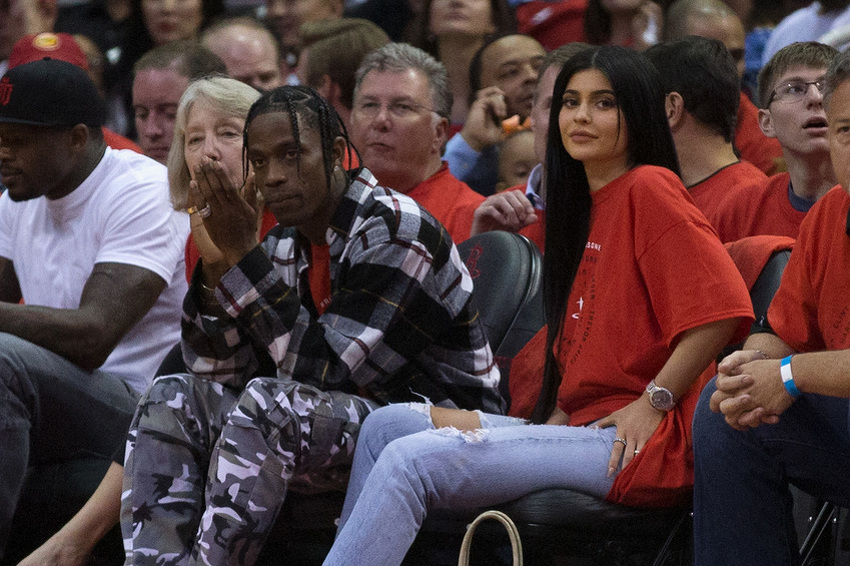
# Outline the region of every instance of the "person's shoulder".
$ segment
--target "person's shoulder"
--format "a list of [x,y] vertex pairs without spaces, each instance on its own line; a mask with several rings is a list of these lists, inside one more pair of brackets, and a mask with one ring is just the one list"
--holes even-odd
[[[659,195],[667,195],[675,193],[682,194],[686,194],[687,192],[679,176],[671,170],[664,167],[652,165],[642,165],[634,168],[622,176],[616,181],[631,187],[633,193],[642,197],[647,193]],[[653,191],[644,191],[643,187],[652,187]]]
[[167,170],[163,165],[152,159],[131,150],[115,150],[107,147],[101,162],[92,173],[88,182],[94,183],[98,206],[119,207],[125,210],[135,210],[152,209],[173,211],[168,188]]
[[102,162],[109,171],[112,178],[124,181],[134,181],[145,183],[152,182],[156,183],[167,182],[167,170],[164,165],[144,155],[130,149],[114,149],[107,146]]
[[850,208],[850,195],[841,185],[837,185],[831,189],[813,205],[806,217],[805,223],[821,226],[829,223],[842,222],[846,222],[848,208]]
[[355,221],[352,227],[358,234],[371,233],[372,237],[398,241],[417,241],[433,252],[444,246],[446,240],[452,241],[443,227],[430,212],[409,196],[379,185],[371,173],[364,169],[352,183],[361,183],[362,187],[353,187],[359,194],[357,207],[354,213]]

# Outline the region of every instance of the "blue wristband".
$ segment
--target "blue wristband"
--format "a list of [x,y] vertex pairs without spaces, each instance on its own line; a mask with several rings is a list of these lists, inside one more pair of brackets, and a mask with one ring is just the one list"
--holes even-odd
[[781,376],[784,385],[789,394],[795,399],[799,397],[801,394],[794,381],[791,369],[791,355],[790,355],[782,359],[780,368]]

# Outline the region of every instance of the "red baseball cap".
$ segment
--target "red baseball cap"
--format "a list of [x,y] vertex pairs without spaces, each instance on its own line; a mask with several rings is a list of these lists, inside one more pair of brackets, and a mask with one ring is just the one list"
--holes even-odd
[[19,65],[48,58],[70,63],[87,71],[89,70],[88,58],[71,35],[66,33],[55,33],[45,32],[25,36],[16,42],[9,57],[8,65],[10,69]]

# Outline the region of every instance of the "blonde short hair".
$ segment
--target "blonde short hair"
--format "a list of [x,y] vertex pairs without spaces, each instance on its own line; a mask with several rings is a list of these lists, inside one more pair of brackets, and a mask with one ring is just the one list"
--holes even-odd
[[201,101],[211,104],[216,110],[229,117],[235,117],[244,121],[253,102],[259,98],[260,93],[250,86],[232,78],[219,76],[211,76],[199,79],[191,83],[181,97],[175,118],[174,135],[167,161],[168,175],[172,205],[176,210],[184,210],[187,205],[189,183],[191,179],[184,152],[186,127],[189,113],[195,103]]

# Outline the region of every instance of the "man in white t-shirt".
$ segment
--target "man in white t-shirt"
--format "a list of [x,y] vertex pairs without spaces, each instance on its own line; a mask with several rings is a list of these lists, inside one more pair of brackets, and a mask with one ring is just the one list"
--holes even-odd
[[188,217],[170,207],[165,167],[132,151],[117,151],[107,148],[102,137],[103,108],[94,85],[83,70],[63,61],[47,59],[11,68],[0,80],[0,180],[8,189],[0,199],[0,561],[27,468],[48,461],[59,462],[86,455],[108,459],[122,445],[139,393],[144,391],[169,348],[179,340],[181,303],[187,287],[184,277],[183,252],[188,232]]

